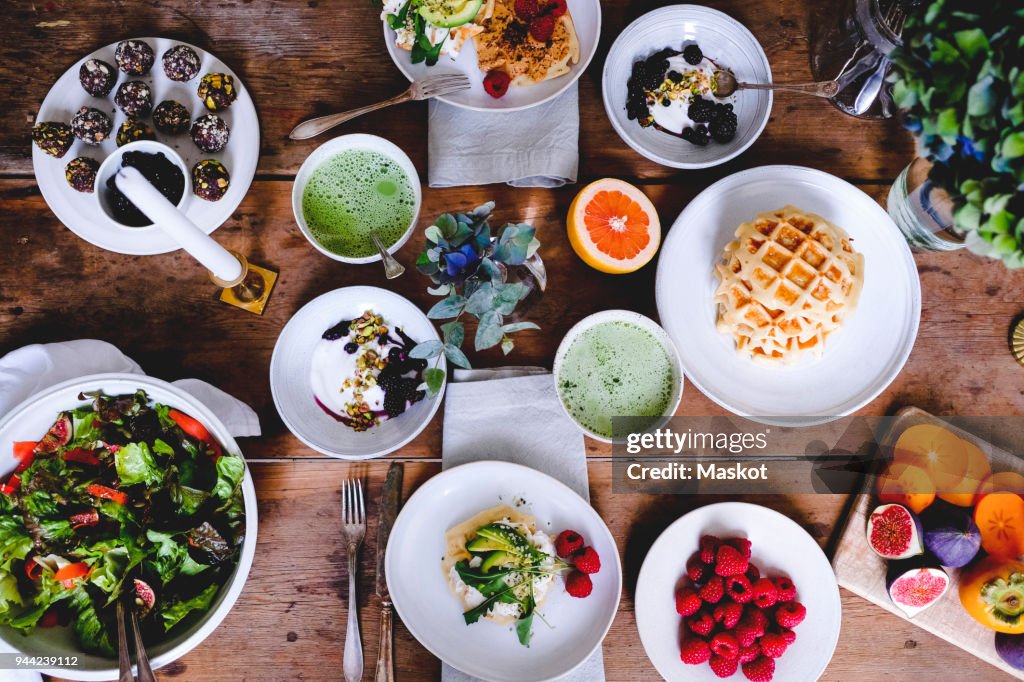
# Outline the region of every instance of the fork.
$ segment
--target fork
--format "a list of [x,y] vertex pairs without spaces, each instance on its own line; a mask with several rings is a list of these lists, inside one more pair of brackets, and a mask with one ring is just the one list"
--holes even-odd
[[390,99],[360,108],[310,119],[299,124],[289,133],[289,138],[295,140],[305,140],[316,136],[336,126],[362,115],[393,105],[409,101],[429,99],[454,93],[470,88],[470,80],[466,75],[451,73],[434,76],[412,82],[406,91]]
[[357,610],[358,606],[356,591],[356,578],[358,563],[358,553],[366,532],[366,518],[363,494],[363,484],[361,479],[348,479],[344,481],[342,492],[343,529],[347,540],[348,562],[348,616],[343,659],[343,670],[346,682],[357,682],[361,679],[363,671],[363,657]]

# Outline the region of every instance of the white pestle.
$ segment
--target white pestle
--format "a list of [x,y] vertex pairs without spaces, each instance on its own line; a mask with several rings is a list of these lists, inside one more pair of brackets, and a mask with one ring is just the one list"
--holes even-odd
[[116,186],[128,199],[160,229],[166,233],[183,249],[195,258],[218,279],[227,282],[235,282],[243,276],[243,267],[237,258],[200,229],[155,187],[142,174],[136,167],[123,166],[116,172],[115,179]]

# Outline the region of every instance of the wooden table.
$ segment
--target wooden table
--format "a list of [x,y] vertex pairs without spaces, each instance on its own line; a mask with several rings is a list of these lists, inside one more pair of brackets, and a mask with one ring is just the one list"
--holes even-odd
[[[328,290],[352,284],[384,285],[426,307],[425,280],[413,272],[387,283],[379,266],[348,267],[320,256],[304,239],[291,216],[292,175],[317,142],[289,142],[285,133],[302,118],[377,101],[401,90],[406,83],[385,53],[377,13],[370,1],[126,0],[116,3],[63,0],[9,0],[0,35],[0,82],[9,95],[0,113],[0,354],[26,344],[90,337],[111,341],[159,378],[199,377],[250,402],[260,414],[265,437],[242,442],[258,487],[260,528],[256,559],[244,594],[214,636],[160,673],[161,679],[220,680],[340,679],[345,616],[345,574],[339,515],[341,481],[357,467],[309,451],[286,431],[273,407],[267,377],[271,351],[281,327],[303,303]],[[220,242],[280,271],[281,277],[265,317],[258,318],[217,303],[201,267],[181,253],[140,259],[103,252],[71,234],[52,216],[33,181],[29,133],[38,105],[55,79],[84,53],[126,36],[174,36],[213,51],[240,74],[256,101],[264,133],[257,179],[237,212],[215,235]],[[768,127],[754,146],[733,162],[706,172],[682,172],[657,166],[632,152],[611,129],[600,101],[600,73],[609,44],[627,23],[663,2],[604,2],[604,31],[598,56],[581,81],[581,181],[612,175],[643,185],[667,226],[692,197],[711,182],[734,171],[774,162],[815,167],[848,179],[882,202],[893,178],[914,156],[912,139],[894,122],[863,122],[843,115],[825,102],[780,92]],[[1024,412],[1021,374],[1007,350],[1007,327],[1022,308],[1024,276],[964,252],[917,256],[924,298],[919,340],[904,370],[887,391],[863,409],[863,414],[885,414],[910,403],[939,414],[1018,414]],[[527,221],[537,225],[551,287],[532,315],[544,330],[520,334],[512,363],[550,365],[558,342],[572,324],[594,311],[618,306],[654,316],[654,264],[631,276],[606,276],[589,269],[570,251],[563,218],[577,187],[549,190],[490,187],[435,190],[425,188],[421,228],[443,211],[496,200],[498,221]],[[1005,679],[996,669],[845,592],[843,630],[836,654],[823,680],[947,679],[952,672],[977,679]],[[592,503],[611,526],[624,560],[625,584],[620,611],[604,646],[608,680],[658,679],[636,635],[632,596],[640,563],[653,540],[670,522],[707,499],[611,494],[609,449],[588,441]],[[810,1],[709,1],[747,25],[763,44],[778,80],[807,80]],[[402,146],[426,178],[426,104],[397,107],[348,124],[342,132],[381,133]],[[834,530],[844,496],[807,495],[750,498],[793,516],[824,544]],[[421,437],[390,459],[406,461],[406,495],[439,470],[440,415]],[[378,606],[373,590],[373,514],[360,577],[360,610],[369,678],[376,655]],[[399,680],[437,680],[440,665],[399,625],[395,637]],[[721,409],[692,388],[683,399],[680,414],[717,414]],[[358,466],[369,476],[370,497],[376,501],[388,462],[379,461]],[[504,363],[500,352],[470,354],[476,367]],[[420,231],[399,256],[408,266],[423,243]]]

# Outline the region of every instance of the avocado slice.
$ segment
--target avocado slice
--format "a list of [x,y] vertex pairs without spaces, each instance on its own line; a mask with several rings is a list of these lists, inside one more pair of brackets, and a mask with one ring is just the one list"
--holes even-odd
[[506,549],[508,547],[507,543],[494,540],[494,539],[478,536],[465,545],[467,550],[474,553],[480,553]]
[[519,556],[505,551],[493,551],[483,561],[481,565],[481,571],[486,574],[493,568],[498,567],[502,567],[509,564],[517,564],[519,561]]
[[[491,523],[480,528],[476,531],[477,537],[473,542],[483,539],[483,545],[492,550],[500,550],[521,556],[528,554],[531,548],[525,538],[511,528],[503,524]],[[467,549],[473,550],[468,544]]]
[[428,22],[435,26],[445,28],[454,28],[468,23],[474,19],[482,7],[483,0],[421,0],[418,10],[419,14]]

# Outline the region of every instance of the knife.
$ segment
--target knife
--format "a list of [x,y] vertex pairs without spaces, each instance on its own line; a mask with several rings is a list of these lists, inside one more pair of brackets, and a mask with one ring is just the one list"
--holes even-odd
[[383,488],[381,498],[376,551],[376,572],[375,577],[376,593],[381,602],[380,641],[375,677],[375,682],[394,682],[392,611],[392,605],[385,575],[385,557],[387,545],[391,530],[398,513],[401,500],[404,466],[398,462],[393,462],[389,468]]

